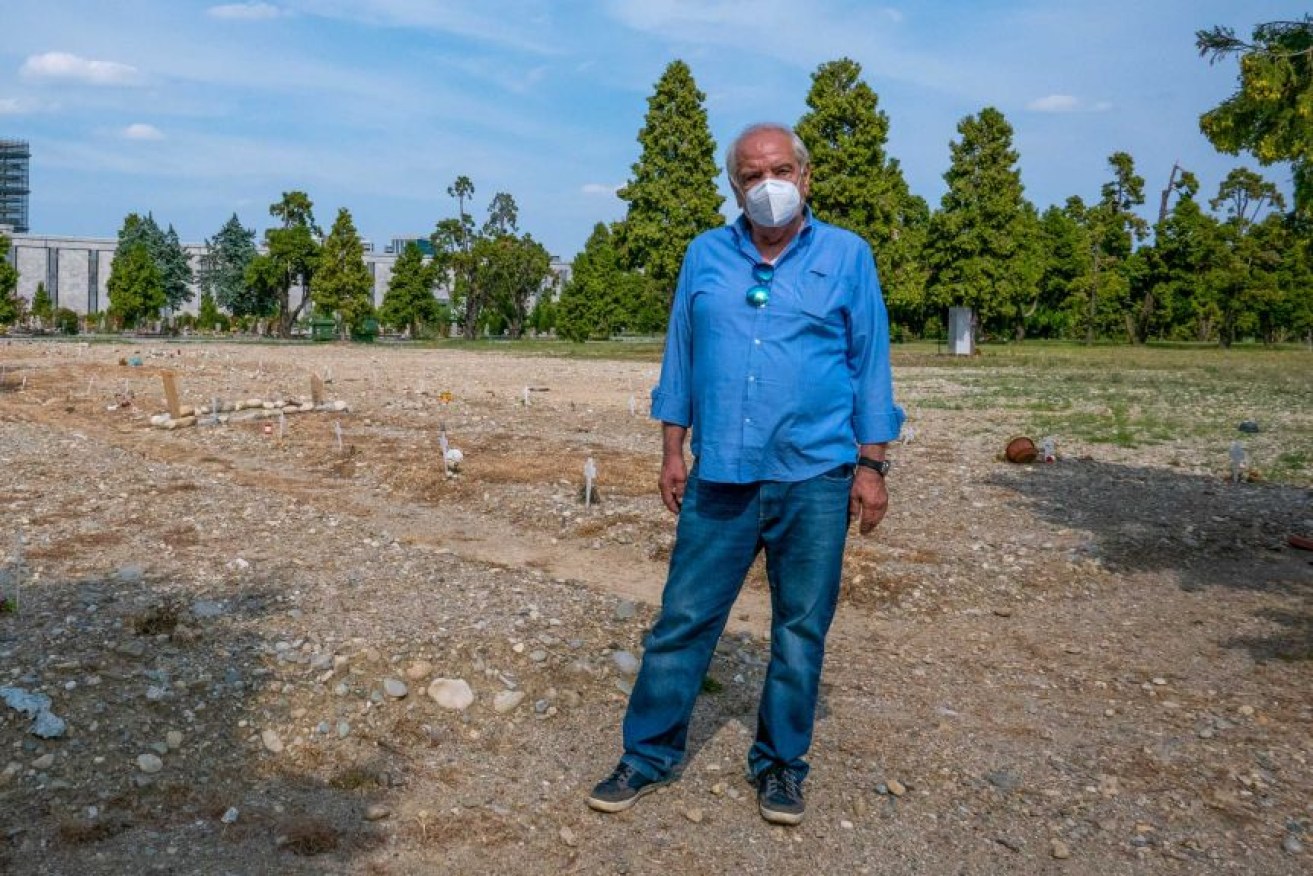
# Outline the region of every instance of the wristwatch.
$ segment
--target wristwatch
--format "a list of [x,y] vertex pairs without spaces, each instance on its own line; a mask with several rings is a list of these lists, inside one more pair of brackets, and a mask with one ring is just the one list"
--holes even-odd
[[892,463],[888,460],[880,460],[864,457],[858,457],[856,465],[875,471],[882,476],[886,476],[892,467]]

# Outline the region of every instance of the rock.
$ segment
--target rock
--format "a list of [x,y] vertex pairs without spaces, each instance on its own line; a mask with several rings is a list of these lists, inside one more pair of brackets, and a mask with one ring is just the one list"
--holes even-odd
[[1007,770],[1000,770],[989,773],[985,777],[988,783],[1003,792],[1009,792],[1017,789],[1021,783],[1020,777],[1013,773]]
[[55,759],[53,753],[47,753],[33,760],[31,763],[32,768],[38,770],[45,770],[50,768],[53,764]]
[[372,804],[366,808],[364,815],[364,820],[372,822],[381,821],[391,816],[392,812],[388,807],[381,804]]
[[504,690],[495,695],[492,706],[496,712],[500,714],[505,714],[510,712],[519,706],[526,696],[523,691]]
[[475,698],[472,690],[467,682],[463,679],[456,679],[438,678],[431,683],[427,691],[428,695],[441,707],[458,711],[463,711],[473,703]]
[[407,667],[405,671],[406,678],[412,681],[420,681],[428,678],[434,672],[434,667],[432,663],[426,660],[418,660],[410,663]]
[[1055,838],[1050,841],[1050,849],[1051,855],[1054,859],[1063,860],[1068,859],[1071,853],[1069,847],[1062,839]]
[[1304,851],[1304,845],[1298,836],[1293,832],[1289,832],[1286,836],[1282,844],[1283,850],[1289,854],[1294,855],[1301,855]]
[[191,606],[191,612],[193,616],[199,619],[208,619],[218,617],[224,614],[225,610],[222,603],[216,601],[200,599],[193,602]]
[[626,650],[612,652],[611,660],[618,671],[624,675],[633,676],[637,674],[641,662],[633,654]]
[[179,731],[174,730],[166,732],[166,743],[170,749],[176,749],[180,747],[183,741],[183,734]]
[[271,729],[267,729],[261,732],[260,737],[262,743],[265,749],[272,753],[281,753],[284,749],[284,745],[277,731]]
[[139,639],[131,639],[123,642],[116,648],[117,653],[124,655],[138,658],[144,656],[146,648],[145,643]]
[[567,826],[562,826],[559,831],[559,836],[562,842],[567,846],[573,848],[578,845],[578,840],[575,834],[571,828]]
[[890,779],[886,784],[887,789],[890,794],[896,797],[902,797],[906,792],[906,786],[902,783],[895,779]]
[[163,761],[159,756],[153,753],[145,753],[138,756],[137,761],[138,768],[144,773],[149,774],[159,773],[163,768]]
[[400,699],[408,696],[408,686],[400,680],[395,678],[386,678],[383,683],[384,692],[388,696],[395,699]]
[[683,813],[686,819],[695,824],[700,824],[704,819],[704,814],[701,808],[694,807],[685,810]]
[[532,662],[540,663],[546,661],[549,653],[541,649],[537,649],[530,653],[529,658]]
[[614,614],[616,620],[625,621],[633,619],[637,613],[637,606],[631,601],[627,600],[623,600],[617,604]]

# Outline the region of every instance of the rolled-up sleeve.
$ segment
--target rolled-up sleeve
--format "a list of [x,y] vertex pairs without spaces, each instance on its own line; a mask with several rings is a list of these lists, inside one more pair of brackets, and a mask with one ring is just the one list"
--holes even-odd
[[905,415],[893,398],[888,315],[883,299],[873,257],[868,247],[863,247],[855,257],[853,298],[850,310],[848,364],[854,391],[854,408],[852,426],[858,444],[886,443],[898,437]]
[[651,417],[656,420],[688,428],[692,423],[692,365],[691,298],[694,255],[691,248],[683,262],[669,319],[660,377],[651,394]]

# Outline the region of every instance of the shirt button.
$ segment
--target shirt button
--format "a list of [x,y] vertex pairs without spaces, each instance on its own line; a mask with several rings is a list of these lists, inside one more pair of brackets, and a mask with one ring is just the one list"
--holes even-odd
[[745,418],[744,422],[746,423],[744,424],[751,424],[752,421],[751,418]]
[[759,346],[761,345],[761,340],[759,339],[754,339],[754,345]]
[[755,376],[749,376],[748,379],[749,382],[755,382]]

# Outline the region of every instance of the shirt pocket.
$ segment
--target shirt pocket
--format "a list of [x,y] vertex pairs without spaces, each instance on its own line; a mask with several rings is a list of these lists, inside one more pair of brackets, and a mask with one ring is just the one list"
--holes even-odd
[[804,274],[800,281],[800,299],[798,303],[800,312],[809,319],[820,324],[830,326],[843,326],[847,300],[847,283],[837,274],[811,269]]

